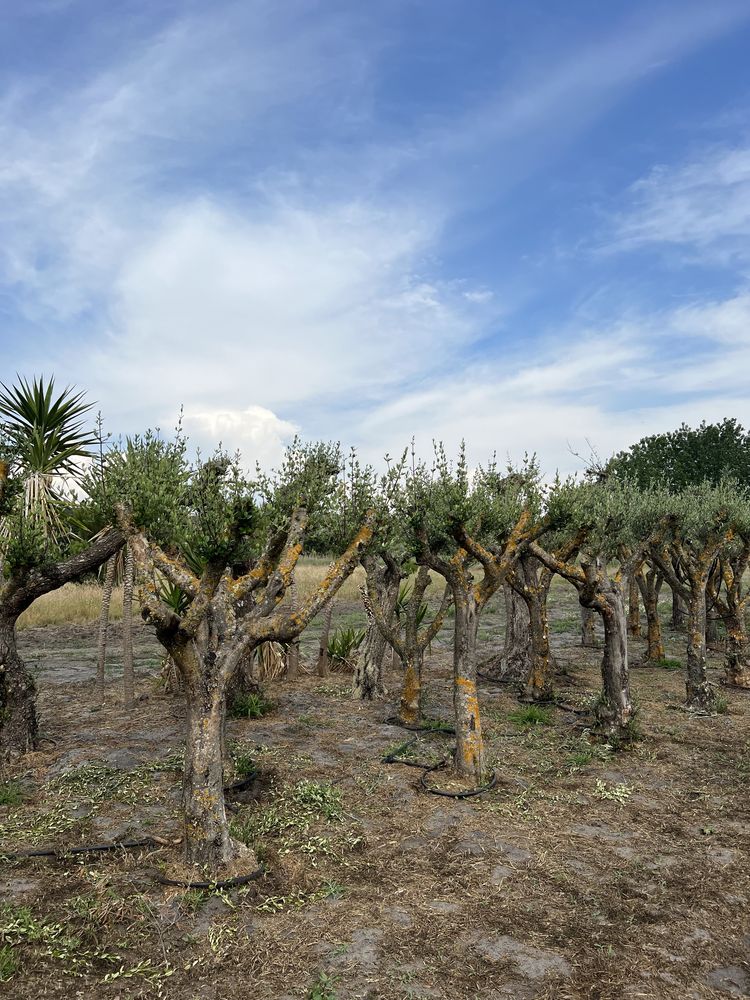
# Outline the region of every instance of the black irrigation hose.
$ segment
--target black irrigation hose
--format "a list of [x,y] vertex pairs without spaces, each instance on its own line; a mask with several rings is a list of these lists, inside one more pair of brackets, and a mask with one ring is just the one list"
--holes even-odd
[[238,876],[230,879],[218,881],[185,881],[170,879],[157,872],[151,872],[152,878],[161,885],[186,889],[197,889],[220,890],[235,888],[249,883],[262,877],[265,873],[264,868],[260,867],[250,874]]
[[[422,788],[431,794],[457,799],[463,799],[479,795],[491,790],[498,784],[498,777],[494,771],[488,784],[459,792],[451,792],[430,787],[427,782],[427,775],[434,771],[447,767],[447,761],[441,761],[436,764],[431,764],[402,759],[399,754],[407,750],[417,742],[420,737],[415,737],[402,744],[393,751],[382,758],[381,762],[387,764],[399,764],[410,767],[415,767],[423,770],[419,780]],[[440,730],[430,730],[434,732],[440,732]]]
[[515,682],[513,678],[495,677],[489,674],[486,674],[480,671],[477,671],[477,678],[480,680],[502,686],[508,686]]
[[228,786],[224,786],[223,791],[225,796],[235,794],[247,790],[254,782],[257,778],[259,773],[258,771],[250,771],[243,779]]
[[441,723],[439,726],[418,724],[416,725],[406,723],[397,716],[390,716],[384,720],[383,724],[397,726],[408,731],[417,732],[428,732],[443,733],[449,735],[455,735],[455,729],[446,724]]
[[441,762],[426,769],[420,777],[420,785],[426,791],[432,794],[444,797],[459,799],[463,799],[479,795],[491,790],[497,785],[498,781],[497,773],[493,772],[489,782],[484,785],[470,789],[457,792],[451,792],[446,790],[430,787],[427,782],[427,775],[432,772],[443,768],[446,766],[445,762]]
[[0,856],[12,860],[40,857],[52,857],[60,859],[73,855],[88,853],[97,853],[151,846],[164,846],[154,838],[150,837],[139,840],[121,841],[109,844],[98,844],[62,849],[46,849],[30,850],[10,853],[0,850]]

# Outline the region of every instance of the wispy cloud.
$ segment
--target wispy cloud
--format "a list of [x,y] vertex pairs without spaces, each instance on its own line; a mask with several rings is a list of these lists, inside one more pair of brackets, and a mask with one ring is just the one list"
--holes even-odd
[[629,208],[617,220],[614,248],[631,250],[648,245],[676,246],[689,256],[708,257],[726,262],[736,259],[743,261],[750,259],[750,143],[707,150],[691,162],[672,167],[658,166],[631,187]]

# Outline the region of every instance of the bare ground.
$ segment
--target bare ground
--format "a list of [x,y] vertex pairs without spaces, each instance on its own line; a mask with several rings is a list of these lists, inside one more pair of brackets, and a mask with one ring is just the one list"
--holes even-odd
[[[644,738],[618,754],[587,741],[584,716],[552,708],[548,724],[523,726],[513,692],[487,684],[481,694],[487,745],[499,784],[485,796],[461,801],[432,796],[419,787],[419,769],[380,763],[383,755],[410,736],[384,721],[394,705],[352,703],[342,674],[266,685],[277,708],[262,719],[229,722],[236,762],[252,759],[259,777],[233,815],[259,849],[268,874],[244,889],[221,893],[169,889],[155,883],[150,873],[175,861],[175,848],[168,845],[125,853],[4,862],[0,877],[0,941],[12,955],[0,996],[31,998],[300,998],[540,998],[685,1000],[750,996],[750,805],[750,695],[727,690],[728,713],[706,718],[682,712],[683,681],[681,671],[633,667],[632,683],[640,708]],[[161,653],[143,628],[135,649],[143,699],[132,713],[122,709],[114,648],[106,706],[94,703],[95,629],[88,626],[27,630],[21,640],[38,673],[45,743],[7,776],[23,801],[0,806],[0,848],[10,851],[44,844],[61,848],[153,834],[168,842],[177,838],[182,709],[181,700],[159,694],[154,680]],[[556,688],[569,706],[582,706],[598,688],[598,652],[577,646],[575,596],[556,585],[553,598],[554,640],[561,669]],[[450,720],[450,653],[446,636],[427,664],[429,713]],[[450,737],[435,733],[404,752],[413,759],[437,760],[450,749]],[[484,623],[488,654],[498,636],[499,612]],[[668,634],[671,655],[682,657],[681,637]],[[341,605],[340,621],[356,618],[355,607]]]

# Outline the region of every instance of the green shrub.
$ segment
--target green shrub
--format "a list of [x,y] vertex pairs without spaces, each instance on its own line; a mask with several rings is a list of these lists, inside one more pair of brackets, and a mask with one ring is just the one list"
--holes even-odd
[[366,635],[366,629],[358,629],[351,626],[344,628],[337,628],[328,640],[328,658],[333,663],[349,663],[361,645]]
[[229,714],[235,718],[248,718],[257,719],[271,712],[275,706],[273,702],[265,697],[262,692],[253,692],[239,695],[234,698],[229,709]]
[[11,781],[0,785],[0,805],[20,805],[23,800],[22,788],[18,782]]
[[511,712],[508,716],[509,720],[521,728],[526,727],[542,725],[552,725],[553,722],[551,709],[539,707],[535,705],[531,705]]

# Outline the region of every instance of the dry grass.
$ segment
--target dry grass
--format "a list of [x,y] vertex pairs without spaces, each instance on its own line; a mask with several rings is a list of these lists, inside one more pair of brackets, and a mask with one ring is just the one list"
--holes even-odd
[[[95,583],[70,584],[37,600],[30,609],[21,616],[19,623],[20,629],[55,625],[89,623],[98,620],[101,608],[102,587]],[[302,561],[297,570],[300,598],[305,599],[322,580],[330,563],[325,558],[310,558]],[[359,589],[364,582],[364,572],[359,566],[352,576],[347,579],[338,594],[338,598],[351,602],[358,602],[360,598]],[[122,592],[119,588],[114,591],[110,614],[110,621],[120,620],[122,612]]]
[[[19,619],[18,628],[23,629],[52,625],[75,624],[83,624],[98,620],[101,610],[102,588],[99,584],[88,583],[84,584],[68,584],[58,590],[39,598]],[[114,591],[110,611],[110,620],[120,620],[122,613],[122,592],[119,588]]]

